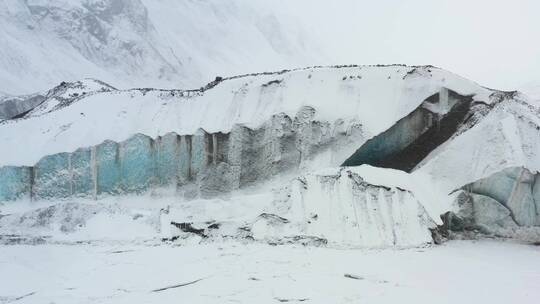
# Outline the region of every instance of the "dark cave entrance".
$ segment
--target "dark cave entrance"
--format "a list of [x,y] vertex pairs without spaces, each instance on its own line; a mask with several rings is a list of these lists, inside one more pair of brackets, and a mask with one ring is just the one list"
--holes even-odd
[[452,91],[443,88],[440,92],[435,94],[428,98],[412,112],[398,121],[391,127],[382,133],[370,139],[342,164],[342,166],[356,166],[367,164],[378,167],[389,168],[410,172],[431,152],[455,134],[461,124],[468,119],[472,103],[472,96],[464,96]]

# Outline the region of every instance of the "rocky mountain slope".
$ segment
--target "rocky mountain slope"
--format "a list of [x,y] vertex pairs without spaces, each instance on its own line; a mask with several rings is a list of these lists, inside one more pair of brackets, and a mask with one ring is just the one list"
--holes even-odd
[[156,87],[191,87],[207,82],[217,75],[230,75],[275,68],[296,66],[323,55],[317,53],[317,45],[313,43],[292,18],[278,12],[273,5],[264,1],[236,1],[225,3],[221,1],[183,1],[113,0],[56,0],[52,1],[34,0],[10,0],[0,2],[0,81],[3,85],[1,89],[12,95],[32,93],[45,90],[62,81],[75,81],[88,77],[96,78],[121,87],[145,86]]
[[18,116],[27,112],[34,108],[45,100],[44,94],[35,93],[37,94],[33,94],[22,96],[0,95],[0,120],[6,119],[17,118]]

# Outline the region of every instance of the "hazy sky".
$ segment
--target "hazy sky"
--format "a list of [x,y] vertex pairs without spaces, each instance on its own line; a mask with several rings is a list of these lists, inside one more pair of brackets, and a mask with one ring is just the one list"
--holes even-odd
[[334,1],[299,1],[281,0],[281,6],[322,43],[330,61],[344,63],[359,63],[363,64],[384,63],[431,64],[447,69],[485,85],[500,89],[512,89],[529,83],[540,84],[540,0],[389,0],[367,1],[352,0]]

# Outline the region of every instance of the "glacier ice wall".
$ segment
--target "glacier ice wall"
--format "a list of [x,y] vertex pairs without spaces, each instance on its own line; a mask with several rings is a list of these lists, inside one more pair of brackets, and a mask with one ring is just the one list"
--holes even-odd
[[505,208],[508,209],[511,216],[515,223],[521,226],[540,226],[540,179],[539,174],[522,167],[510,167],[467,185],[463,187],[466,191],[491,198]]
[[28,195],[32,192],[33,176],[33,167],[27,167],[5,166],[0,168],[0,201],[14,200],[22,196]]
[[42,158],[34,167],[34,175],[32,189],[33,187],[33,194],[38,197],[53,197],[64,198],[70,196],[73,191],[71,184],[72,171],[71,164],[71,153],[59,153]]
[[476,232],[502,237],[506,237],[529,241],[536,242],[540,236],[540,174],[523,167],[509,167],[478,180],[460,188],[455,197],[455,211],[450,211],[441,216],[443,220],[446,231],[468,234]]
[[244,187],[284,172],[297,169],[311,159],[321,153],[332,154],[336,147],[352,142],[364,142],[362,131],[355,123],[344,128],[342,120],[332,123],[316,121],[314,108],[303,107],[294,118],[283,114],[275,115],[260,128],[252,129],[238,124],[228,133],[208,133],[201,129],[191,135],[167,134],[154,139],[139,133],[121,142],[107,141],[92,147],[82,148],[70,153],[61,153],[45,156],[32,167],[16,167],[8,166],[0,168],[0,201],[8,201],[23,197],[35,199],[50,199],[74,197],[87,197],[96,198],[100,195],[130,193],[140,193],[156,187],[173,187],[181,194],[188,198],[199,197],[210,197]]

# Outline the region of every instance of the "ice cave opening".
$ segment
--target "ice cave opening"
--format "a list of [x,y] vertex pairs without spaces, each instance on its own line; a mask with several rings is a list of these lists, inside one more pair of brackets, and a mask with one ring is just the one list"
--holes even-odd
[[398,121],[390,128],[378,135],[370,139],[357,150],[341,166],[356,166],[367,164],[378,167],[391,168],[411,172],[431,152],[455,134],[459,127],[470,117],[473,97],[462,95],[442,87],[440,91],[425,100],[412,112]]

